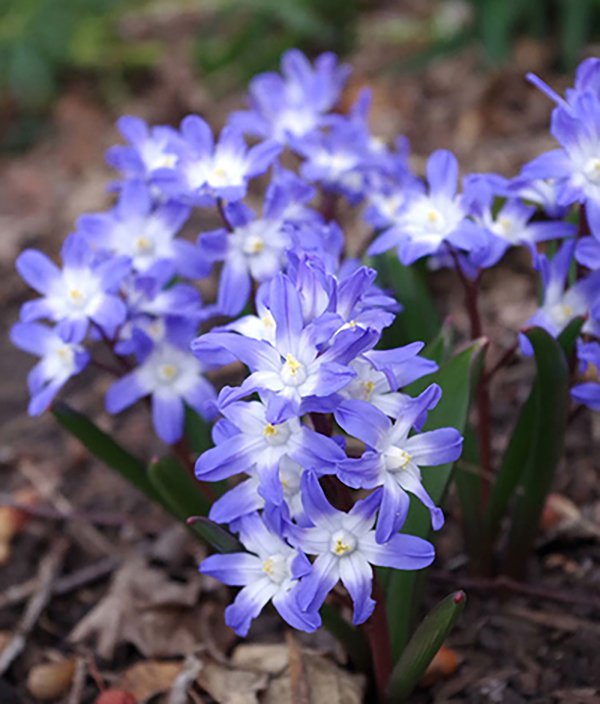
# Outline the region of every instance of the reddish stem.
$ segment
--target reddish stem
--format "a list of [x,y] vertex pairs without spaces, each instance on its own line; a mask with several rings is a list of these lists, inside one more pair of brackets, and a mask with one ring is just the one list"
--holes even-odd
[[[488,384],[489,378],[484,373],[479,380],[476,393],[477,419],[477,427],[480,455],[480,464],[483,470],[481,477],[480,494],[482,512],[487,503],[491,487],[490,478],[492,470],[491,443],[491,418],[489,388]],[[465,300],[470,323],[470,334],[472,339],[477,339],[482,336],[483,328],[478,303],[479,286],[481,274],[473,281],[466,277],[461,267],[458,255],[454,249],[450,247],[450,252],[455,264],[456,270],[465,292]]]
[[393,668],[392,650],[385,603],[385,597],[375,574],[373,580],[373,597],[376,603],[373,613],[368,621],[363,625],[363,631],[369,643],[372,655],[374,675],[380,701],[385,701],[388,684]]

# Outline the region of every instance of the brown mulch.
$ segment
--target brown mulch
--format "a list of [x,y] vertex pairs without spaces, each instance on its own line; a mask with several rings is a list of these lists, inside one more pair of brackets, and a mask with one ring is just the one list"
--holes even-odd
[[[140,701],[199,702],[306,701],[304,679],[322,682],[326,698],[308,701],[360,701],[364,683],[349,672],[339,647],[326,635],[288,640],[276,618],[267,615],[254,626],[249,645],[263,650],[243,650],[223,623],[224,589],[195,573],[202,549],[122,480],[90,458],[55,426],[51,418],[27,419],[25,377],[32,360],[10,346],[5,333],[0,339],[0,503],[34,506],[18,516],[18,529],[7,545],[0,573],[0,656],[19,634],[25,638],[20,652],[0,678],[0,703],[42,701],[31,695],[31,678],[39,664],[58,663],[72,673],[60,702],[93,702],[102,686],[134,690]],[[527,586],[470,578],[466,569],[458,505],[451,496],[447,523],[439,538],[439,555],[424,597],[429,605],[455,588],[465,588],[469,596],[466,612],[447,643],[461,662],[454,674],[417,693],[411,701],[519,704],[525,702],[584,704],[600,701],[600,498],[597,454],[600,426],[597,417],[582,415],[574,423],[554,491],[572,500],[578,515],[544,532],[530,565]],[[16,318],[19,305],[28,295],[12,268],[15,255],[26,246],[37,246],[54,255],[80,212],[103,209],[109,201],[105,188],[111,174],[103,162],[104,148],[118,140],[113,124],[116,113],[135,112],[155,121],[177,121],[187,110],[205,110],[217,123],[236,100],[217,106],[181,51],[176,51],[154,79],[112,115],[86,83],[71,83],[54,106],[45,136],[22,155],[0,157],[0,295],[4,334]],[[417,165],[436,147],[452,148],[466,170],[497,170],[507,175],[548,146],[548,102],[522,80],[527,69],[547,73],[553,57],[543,44],[520,42],[510,68],[494,73],[484,71],[475,49],[433,63],[418,73],[393,72],[396,47],[377,50],[359,45],[355,58],[357,70],[347,101],[364,82],[374,87],[373,125],[386,136],[402,131],[411,139]],[[516,257],[486,278],[483,304],[489,333],[499,349],[509,346],[534,305],[534,285],[520,257]],[[128,446],[146,457],[161,451],[142,411],[110,419],[97,405],[107,380],[96,376],[73,384],[69,400],[126,439]],[[514,364],[494,385],[495,451],[501,450],[527,388],[528,368]],[[460,291],[451,276],[443,273],[434,277],[434,291],[458,328],[467,329]],[[196,681],[194,698],[175,697]],[[174,90],[175,78],[190,90]]]

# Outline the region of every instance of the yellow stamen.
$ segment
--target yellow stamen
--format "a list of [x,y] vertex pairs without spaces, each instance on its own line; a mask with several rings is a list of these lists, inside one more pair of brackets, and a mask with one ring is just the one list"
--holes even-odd
[[277,428],[273,425],[273,424],[269,423],[264,427],[263,431],[263,435],[266,437],[271,437],[277,434],[278,432]]

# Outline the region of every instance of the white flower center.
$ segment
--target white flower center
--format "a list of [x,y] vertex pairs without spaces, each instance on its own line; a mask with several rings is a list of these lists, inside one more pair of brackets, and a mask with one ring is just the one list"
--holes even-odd
[[151,253],[154,249],[154,243],[152,239],[148,237],[144,236],[140,236],[135,239],[134,244],[136,252],[140,254],[147,254]]
[[243,244],[243,253],[249,256],[258,254],[262,252],[265,246],[263,238],[257,235],[251,234],[245,240]]
[[274,424],[268,423],[263,427],[263,435],[266,441],[269,446],[279,446],[285,444],[289,439],[291,435],[291,430],[287,423]]
[[600,185],[600,157],[594,157],[587,160],[584,165],[583,169],[583,173],[586,179],[591,183],[595,185]]
[[394,472],[406,469],[412,458],[412,456],[404,450],[398,447],[392,446],[385,453],[384,459],[385,465],[387,471]]
[[357,540],[353,534],[343,529],[338,531],[337,531],[331,536],[330,545],[330,549],[332,553],[339,557],[352,553],[357,548]]
[[286,360],[281,369],[281,377],[284,384],[288,386],[298,386],[305,382],[308,375],[305,366],[300,362],[289,352],[286,356]]
[[262,564],[262,570],[274,583],[279,584],[290,577],[290,572],[288,567],[286,558],[280,554],[273,554],[264,560]]
[[161,381],[168,383],[172,383],[176,379],[179,374],[179,369],[177,365],[172,363],[161,364],[158,368],[158,376]]
[[375,388],[375,383],[370,380],[366,380],[361,383],[362,395],[362,399],[368,402],[371,398]]
[[82,290],[76,287],[73,287],[68,290],[67,296],[69,301],[74,307],[78,308],[82,308],[86,305],[88,297]]

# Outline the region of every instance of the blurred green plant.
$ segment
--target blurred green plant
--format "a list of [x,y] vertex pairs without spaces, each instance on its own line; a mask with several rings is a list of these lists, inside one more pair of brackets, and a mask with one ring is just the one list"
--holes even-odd
[[509,57],[516,37],[523,34],[546,40],[552,39],[558,44],[559,58],[563,67],[567,69],[572,68],[580,58],[586,43],[598,39],[600,22],[600,0],[539,0],[532,2],[523,2],[519,0],[470,0],[473,7],[475,23],[478,37],[490,62],[495,65],[506,61]]
[[196,60],[203,74],[211,78],[215,88],[220,92],[225,92],[232,87],[246,82],[257,73],[277,67],[282,53],[288,49],[296,47],[310,54],[325,51],[333,51],[341,55],[347,53],[353,45],[359,12],[369,6],[365,0],[218,0],[214,5],[215,12],[201,27],[195,45]]
[[69,69],[98,71],[104,75],[118,73],[137,67],[144,68],[156,62],[160,55],[160,45],[151,41],[127,42],[115,31],[115,24],[122,15],[141,6],[144,0],[0,0],[0,92],[5,99],[9,97],[23,112],[41,112],[56,95],[60,74]]

